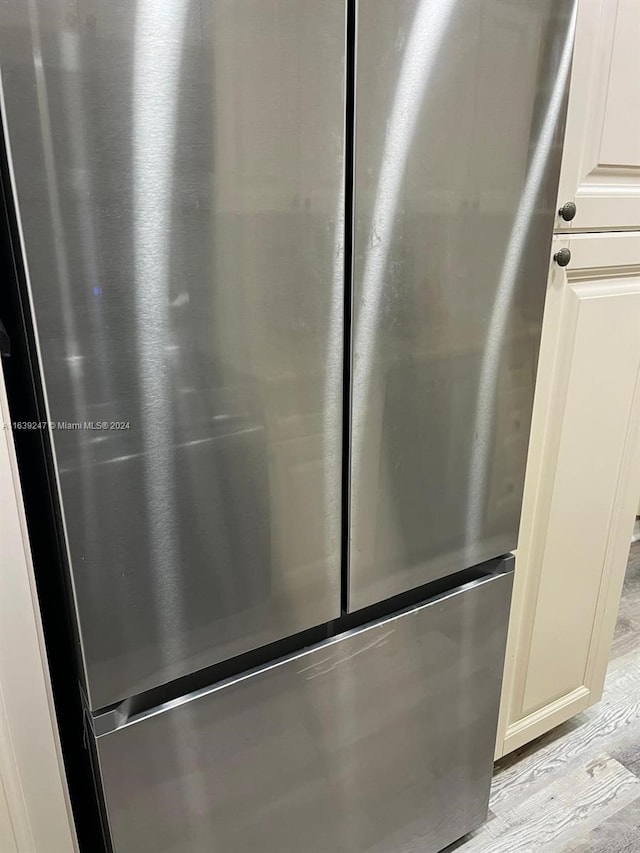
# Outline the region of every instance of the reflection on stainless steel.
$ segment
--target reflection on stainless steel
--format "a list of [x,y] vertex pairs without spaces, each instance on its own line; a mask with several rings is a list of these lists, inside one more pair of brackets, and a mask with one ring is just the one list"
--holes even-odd
[[69,141],[73,151],[74,171],[73,179],[76,185],[79,214],[82,231],[79,248],[82,253],[85,274],[92,287],[92,291],[96,297],[89,319],[99,352],[99,358],[101,395],[108,400],[113,396],[110,373],[108,366],[106,331],[102,308],[103,272],[100,266],[98,242],[94,221],[92,177],[89,165],[86,125],[83,109],[82,93],[79,84],[81,77],[81,60],[80,39],[77,32],[67,28],[60,33],[60,49],[62,65],[66,72],[65,96],[67,111]]
[[351,452],[351,481],[352,503],[351,538],[357,543],[361,536],[360,527],[367,524],[365,501],[360,498],[359,490],[365,488],[361,468],[370,462],[364,452],[364,434],[370,414],[371,383],[379,340],[379,328],[384,319],[382,307],[390,249],[403,186],[403,180],[427,86],[433,73],[451,15],[458,0],[419,0],[403,51],[403,57],[385,134],[384,147],[380,157],[380,169],[369,230],[369,243],[364,254],[360,292],[366,295],[359,307],[353,345],[353,356],[357,366],[357,380],[353,383],[352,401]]
[[184,657],[186,651],[181,628],[186,622],[178,541],[179,522],[175,505],[175,479],[172,446],[174,432],[170,364],[167,348],[171,340],[168,314],[170,295],[170,241],[174,172],[177,149],[176,132],[181,62],[189,0],[166,0],[160,5],[154,0],[137,0],[133,49],[133,156],[132,161],[136,320],[146,499],[145,509],[149,534],[151,576],[149,580],[149,591],[157,611],[161,613],[165,628],[159,636],[158,653],[162,661],[168,663]]
[[[177,144],[177,122],[180,70],[189,0],[165,0],[161,6],[154,0],[137,0],[136,9],[133,66],[133,160],[132,164],[136,311],[136,338],[138,346],[146,503],[145,510],[149,533],[150,563],[149,592],[154,611],[162,614],[163,630],[158,636],[157,651],[162,666],[185,658],[189,652],[182,627],[188,624],[188,611],[183,600],[184,592],[179,547],[179,518],[175,501],[174,415],[171,388],[171,351],[180,348],[172,344],[169,318],[170,298],[170,239]],[[190,799],[200,810],[206,805],[206,795],[188,776],[190,744],[188,734],[182,727],[170,726],[171,737],[179,748],[178,757]]]
[[55,236],[53,256],[55,259],[57,278],[59,282],[65,335],[65,357],[69,366],[74,402],[73,414],[83,410],[86,404],[83,386],[83,376],[82,363],[84,356],[80,348],[76,319],[73,311],[70,290],[70,276],[60,199],[59,176],[56,169],[47,81],[44,71],[41,44],[40,22],[35,0],[28,0],[28,13],[31,31],[34,73],[36,85],[39,116],[39,131],[42,142],[42,153],[46,178],[51,227]]
[[0,22],[0,58],[6,113],[50,421],[126,423],[124,428],[104,431],[54,430],[53,438],[91,705],[98,708],[339,615],[339,566],[341,417],[345,0],[220,0],[203,5],[184,0],[86,0],[70,7],[66,0],[33,0],[11,6]]
[[434,853],[480,824],[486,817],[512,574],[490,576],[415,609],[335,639],[287,659],[150,712],[97,739],[115,849],[140,853],[198,853],[208,850],[278,853],[395,853],[406,850]]
[[507,246],[486,335],[486,340],[479,376],[467,499],[465,546],[465,564],[473,559],[473,546],[482,536],[485,497],[487,492],[492,438],[501,356],[505,340],[518,273],[526,246],[541,186],[544,180],[565,105],[572,54],[577,6],[575,6],[566,35],[552,90],[533,154]]
[[[64,239],[64,228],[59,174],[56,165],[49,94],[42,53],[41,23],[36,0],[29,0],[27,4],[35,87],[38,109],[38,128],[42,150],[43,170],[46,183],[46,198],[52,237],[51,256],[54,260],[60,299],[60,317],[64,333],[62,353],[69,378],[69,389],[67,401],[69,419],[74,420],[87,409],[85,360],[77,319],[74,313],[68,247]],[[78,522],[88,527],[94,523],[96,507],[91,486],[86,475],[79,484],[82,494],[79,504]],[[89,471],[89,451],[84,435],[78,443],[78,458],[84,471]],[[3,122],[7,119],[3,80]],[[81,655],[86,663],[84,644],[81,639],[80,645]],[[31,275],[30,264],[26,259],[27,277]],[[24,242],[24,229],[21,236]]]
[[399,0],[391,5],[362,0],[358,4],[356,120],[352,432],[349,608],[353,610],[512,549],[516,543],[560,154],[574,0],[543,0],[534,4],[486,0],[458,3],[448,0]]

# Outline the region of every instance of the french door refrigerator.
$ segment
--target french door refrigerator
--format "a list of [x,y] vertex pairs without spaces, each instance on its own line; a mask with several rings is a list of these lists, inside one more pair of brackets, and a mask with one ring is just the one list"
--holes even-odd
[[[107,846],[118,853],[177,852],[380,853],[441,850],[486,818],[510,594],[557,185],[575,10],[571,0],[7,0],[0,11],[0,67],[5,156],[3,189],[14,254],[20,321],[11,331],[27,343],[38,420],[13,425],[23,442],[35,432],[47,452],[52,511],[64,547],[61,561],[77,643],[77,672]],[[20,367],[14,355],[3,364],[8,374]]]

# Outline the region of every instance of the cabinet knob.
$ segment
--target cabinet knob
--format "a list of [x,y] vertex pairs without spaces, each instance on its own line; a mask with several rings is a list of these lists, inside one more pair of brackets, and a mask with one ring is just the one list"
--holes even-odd
[[566,221],[570,221],[573,220],[576,214],[577,210],[576,206],[574,202],[567,202],[560,208],[558,212],[561,218]]
[[556,263],[561,267],[566,267],[569,263],[571,259],[571,251],[567,248],[563,248],[554,254],[553,258]]

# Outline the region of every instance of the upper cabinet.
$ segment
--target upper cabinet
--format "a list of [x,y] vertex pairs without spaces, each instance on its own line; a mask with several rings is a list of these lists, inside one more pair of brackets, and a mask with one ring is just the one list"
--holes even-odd
[[580,0],[579,6],[567,125],[558,200],[558,210],[568,203],[576,203],[575,218],[567,221],[558,213],[556,225],[558,231],[637,229],[640,222],[640,53],[640,3],[636,0]]

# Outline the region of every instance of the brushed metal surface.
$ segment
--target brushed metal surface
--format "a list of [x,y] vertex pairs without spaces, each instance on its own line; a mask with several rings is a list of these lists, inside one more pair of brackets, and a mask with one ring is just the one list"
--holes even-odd
[[[0,56],[5,113],[50,417],[91,705],[101,707],[184,674],[339,615],[340,499],[343,336],[343,196],[345,0],[86,0],[6,0],[0,19]],[[84,423],[107,424],[107,429],[87,429]]]
[[212,849],[237,853],[434,853],[484,821],[487,810],[512,576],[510,571],[474,582],[417,608],[343,636],[130,723],[96,739],[115,853],[201,853]]
[[513,549],[516,545],[555,205],[574,24],[574,0],[359,0],[357,53],[350,557],[350,610],[355,609]]

